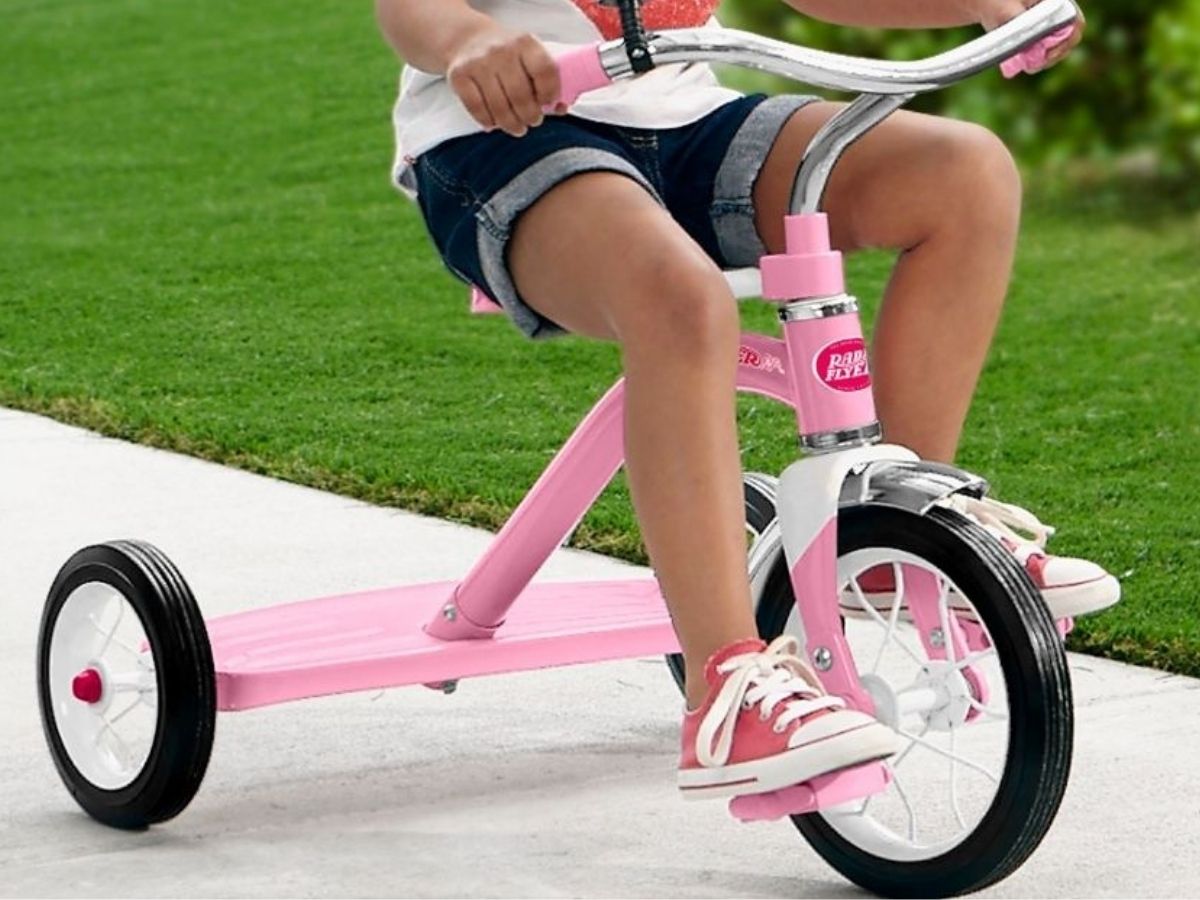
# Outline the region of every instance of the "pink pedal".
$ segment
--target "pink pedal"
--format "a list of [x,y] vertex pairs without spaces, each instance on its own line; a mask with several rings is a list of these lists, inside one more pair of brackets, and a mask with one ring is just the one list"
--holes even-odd
[[801,815],[864,798],[883,791],[892,780],[891,769],[884,763],[874,762],[820,776],[795,786],[771,792],[734,797],[729,804],[730,813],[742,822],[777,820],[789,815]]

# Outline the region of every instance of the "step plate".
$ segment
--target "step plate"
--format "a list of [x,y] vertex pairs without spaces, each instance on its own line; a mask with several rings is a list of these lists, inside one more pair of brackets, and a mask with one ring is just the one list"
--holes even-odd
[[413,684],[428,684],[474,676],[674,652],[679,648],[657,584],[652,578],[622,581],[535,583],[523,591],[505,622],[492,639],[445,641],[430,637],[422,630],[431,617],[451,598],[456,582],[427,583],[297,602],[217,618],[207,623],[217,675],[219,710],[242,710],[296,699]]

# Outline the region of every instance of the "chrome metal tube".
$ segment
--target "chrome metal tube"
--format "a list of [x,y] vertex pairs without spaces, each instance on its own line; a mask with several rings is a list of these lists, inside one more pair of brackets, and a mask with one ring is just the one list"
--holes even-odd
[[802,449],[811,454],[822,454],[842,451],[854,447],[868,446],[882,441],[882,427],[877,421],[862,427],[839,431],[811,433],[800,435],[800,444]]
[[801,214],[818,212],[824,192],[833,169],[844,151],[868,131],[915,96],[910,93],[894,95],[862,95],[827,122],[811,140],[795,178],[790,205],[791,214]]
[[[1043,0],[1001,27],[950,51],[921,60],[896,62],[848,56],[811,49],[737,30],[708,28],[666,30],[650,37],[650,45],[656,64],[703,62],[730,64],[765,71],[815,86],[839,91],[886,95],[911,95],[937,90],[994,66],[1075,20],[1079,12],[1073,0]],[[629,76],[633,72],[620,40],[601,45],[601,64],[612,77]]]

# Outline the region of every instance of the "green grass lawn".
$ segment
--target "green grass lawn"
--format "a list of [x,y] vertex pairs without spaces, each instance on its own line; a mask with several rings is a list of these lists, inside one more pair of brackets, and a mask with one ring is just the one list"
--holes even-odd
[[[183,0],[5,0],[0,50],[0,104],[4,136],[0,190],[0,404],[33,410],[110,433],[381,502],[495,528],[619,368],[613,348],[570,339],[530,346],[501,318],[468,318],[463,288],[446,275],[431,249],[416,211],[389,188],[390,109],[398,66],[376,36],[369,2]],[[1182,198],[1096,188],[1069,191],[1033,188],[1013,294],[968,426],[960,462],[991,477],[999,495],[1029,506],[1060,528],[1056,549],[1094,558],[1122,577],[1126,599],[1119,608],[1080,625],[1074,646],[1200,676],[1200,494],[1195,476],[1200,459],[1200,219]],[[791,414],[762,402],[743,404],[747,467],[779,470],[795,452]],[[641,551],[624,489],[618,484],[608,492],[577,534],[576,543],[636,559]],[[856,259],[850,275],[871,308],[888,270],[887,258]],[[771,311],[759,303],[745,312],[750,326],[773,329]]]

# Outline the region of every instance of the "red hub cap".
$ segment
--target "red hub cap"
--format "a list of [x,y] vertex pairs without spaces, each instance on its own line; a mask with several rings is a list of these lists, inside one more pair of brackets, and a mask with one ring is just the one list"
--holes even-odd
[[82,702],[95,705],[100,699],[103,692],[103,685],[100,673],[95,668],[87,668],[73,678],[72,689],[74,697]]

